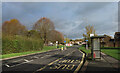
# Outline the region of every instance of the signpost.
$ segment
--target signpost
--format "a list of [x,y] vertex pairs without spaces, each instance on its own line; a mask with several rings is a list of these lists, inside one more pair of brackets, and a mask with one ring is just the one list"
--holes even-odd
[[64,41],[65,45],[64,49],[66,50],[66,41]]
[[58,41],[56,41],[56,48],[58,48]]
[[88,49],[88,43],[87,45],[88,40],[86,40],[86,49]]

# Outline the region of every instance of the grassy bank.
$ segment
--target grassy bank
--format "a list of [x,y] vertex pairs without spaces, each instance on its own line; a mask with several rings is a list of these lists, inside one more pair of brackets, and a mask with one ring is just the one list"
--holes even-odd
[[56,49],[56,46],[44,46],[42,50],[38,51],[30,51],[17,53],[6,54],[2,55],[3,60],[5,58],[6,58],[18,56],[25,55],[29,54],[36,53],[44,52],[49,50]]
[[[44,46],[42,50],[36,51],[30,51],[17,53],[6,54],[2,55],[3,60],[4,58],[8,58],[12,57],[25,55],[30,54],[36,53],[45,52],[49,50],[52,50],[58,48],[55,46]],[[59,48],[63,47],[63,45],[60,45]]]
[[119,58],[120,54],[120,49],[102,49],[101,51],[106,54],[118,60],[120,60],[120,56]]
[[90,52],[91,54],[91,49],[86,49],[85,47],[81,47],[78,49],[83,51],[88,55]]

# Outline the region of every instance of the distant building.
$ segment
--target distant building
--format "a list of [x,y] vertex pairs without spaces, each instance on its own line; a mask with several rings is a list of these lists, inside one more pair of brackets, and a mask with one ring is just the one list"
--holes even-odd
[[71,44],[76,44],[81,45],[82,44],[82,40],[81,39],[78,39],[70,41]]
[[115,40],[115,47],[120,47],[120,32],[115,32],[114,38]]
[[114,38],[112,38],[112,37],[108,35],[104,35],[104,37],[105,38],[101,39],[101,47],[120,47],[120,32],[115,32]]

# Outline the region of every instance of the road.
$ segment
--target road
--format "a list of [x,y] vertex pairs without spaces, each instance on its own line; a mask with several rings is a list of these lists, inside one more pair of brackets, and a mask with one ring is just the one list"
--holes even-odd
[[80,46],[73,46],[75,47],[66,48],[68,49],[63,51],[59,49],[56,49],[51,51],[40,53],[35,54],[27,56],[20,57],[6,60],[3,60],[2,63],[3,64],[2,67],[3,73],[6,72],[10,72],[10,71],[14,72],[17,71],[17,73],[20,72],[20,73],[25,72],[34,73],[49,72],[47,71],[51,72],[49,71],[56,72],[64,72],[75,73],[79,72],[83,64],[84,59],[85,55],[85,54],[77,49]]

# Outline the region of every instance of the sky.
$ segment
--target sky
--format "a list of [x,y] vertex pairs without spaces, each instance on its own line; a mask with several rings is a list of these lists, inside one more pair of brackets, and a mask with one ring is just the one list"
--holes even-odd
[[64,34],[64,36],[68,38],[73,39],[83,38],[83,33],[85,33],[85,27],[88,25],[93,25],[96,31],[96,34],[101,35],[102,35],[106,34],[111,36],[114,37],[114,32],[117,32],[118,30],[118,3],[116,2],[3,2],[2,5],[2,22],[7,21],[11,19],[17,19],[30,30],[35,23],[36,22],[41,18],[44,17],[50,18],[49,19],[54,22],[55,28],[57,30]]

